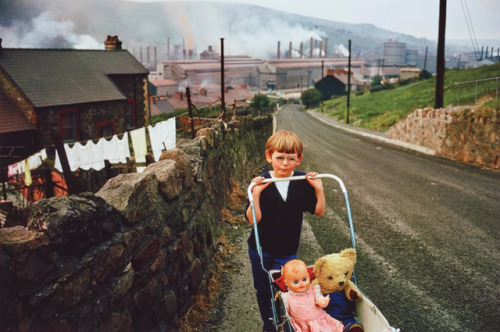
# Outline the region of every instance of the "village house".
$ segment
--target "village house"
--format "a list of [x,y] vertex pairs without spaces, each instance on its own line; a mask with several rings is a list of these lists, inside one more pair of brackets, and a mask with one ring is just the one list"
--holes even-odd
[[348,88],[347,90],[348,82],[351,85],[350,90],[352,92],[361,92],[368,85],[357,79],[351,73],[350,82],[348,80],[348,71],[342,69],[336,68],[338,69],[327,69],[327,75],[322,78],[315,83],[315,88],[322,93],[322,100],[328,100],[336,96],[342,96],[347,94]]
[[[118,36],[109,36],[105,42],[105,50],[39,49],[2,48],[0,39],[0,147],[15,146],[15,150],[2,148],[0,152],[2,165],[6,165],[23,159],[40,149],[54,145],[56,133],[66,142],[82,141],[120,134],[128,130],[143,127],[149,115],[148,80],[148,71],[126,50],[122,50]],[[6,158],[9,153],[17,158]]]

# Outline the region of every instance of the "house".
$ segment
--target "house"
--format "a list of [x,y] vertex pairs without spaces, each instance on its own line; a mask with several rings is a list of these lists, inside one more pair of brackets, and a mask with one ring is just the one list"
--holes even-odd
[[[222,104],[221,103],[221,97],[220,86],[212,83],[204,86],[196,85],[190,86],[191,102],[196,108],[208,107]],[[151,97],[151,115],[153,115],[172,112],[179,109],[187,109],[188,107],[186,94],[184,91],[180,91],[169,97]],[[249,92],[246,85],[238,86],[229,86],[225,88],[225,98],[226,111],[232,111],[235,104],[237,108],[241,108],[250,105],[246,102],[253,98],[253,93]]]
[[[115,36],[109,36],[105,42],[106,50],[34,49],[2,48],[0,41],[0,134],[2,139],[0,146],[18,142],[17,146],[25,146],[17,154],[20,160],[41,148],[51,146],[55,141],[55,135],[59,134],[64,142],[82,141],[119,134],[131,129],[144,126],[149,112],[148,83],[148,71],[127,51],[121,49],[121,41]],[[0,160],[5,165],[7,160]],[[8,163],[15,161],[9,158]],[[5,156],[5,150],[0,154]]]
[[364,87],[363,82],[355,78],[351,72],[350,82],[348,80],[348,71],[342,69],[337,68],[337,69],[327,69],[327,75],[322,78],[315,83],[315,88],[322,93],[322,100],[328,100],[332,98],[332,96],[342,96],[347,94],[347,88],[348,82],[351,86],[351,92],[361,91]]
[[411,79],[415,78],[419,78],[421,70],[421,69],[414,67],[409,67],[405,68],[401,68],[400,79],[402,81]]

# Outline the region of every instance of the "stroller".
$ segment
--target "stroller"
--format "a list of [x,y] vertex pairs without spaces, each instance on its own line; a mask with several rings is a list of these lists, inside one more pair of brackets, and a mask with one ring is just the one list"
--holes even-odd
[[[252,215],[257,251],[261,259],[261,263],[262,267],[268,274],[272,297],[271,302],[273,314],[273,320],[276,330],[283,332],[295,332],[281,297],[279,288],[274,281],[281,276],[281,270],[273,270],[267,271],[264,267],[256,219],[255,207],[253,199],[252,189],[257,183],[251,183],[248,188],[248,195],[252,211]],[[355,312],[356,316],[363,325],[365,332],[391,332],[400,331],[391,327],[386,319],[378,309],[368,298],[364,293],[360,300],[356,301],[356,307]],[[336,180],[340,186],[345,198],[346,207],[350,230],[352,247],[356,249],[356,242],[348,195],[343,181],[337,176],[330,174],[318,174],[315,178],[330,178]],[[296,176],[294,177],[265,179],[263,183],[271,182],[286,181],[304,180],[306,176]],[[352,275],[353,282],[357,285],[354,271]]]

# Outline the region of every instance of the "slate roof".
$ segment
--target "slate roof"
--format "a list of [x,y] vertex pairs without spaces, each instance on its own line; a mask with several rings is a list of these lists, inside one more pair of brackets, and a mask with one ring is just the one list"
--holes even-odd
[[34,130],[34,128],[23,116],[7,98],[5,94],[0,90],[0,134],[8,133],[13,132],[30,130]]
[[147,75],[148,71],[126,50],[84,50],[62,49],[15,49],[3,48],[3,54],[0,58],[0,64],[35,107],[55,106],[126,99],[124,95],[111,80],[108,75],[137,74]]

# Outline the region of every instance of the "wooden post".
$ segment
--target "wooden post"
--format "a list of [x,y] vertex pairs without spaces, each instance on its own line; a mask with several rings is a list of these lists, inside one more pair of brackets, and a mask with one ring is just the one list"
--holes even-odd
[[224,123],[225,117],[225,75],[224,70],[225,72],[224,65],[224,38],[220,38],[221,40],[221,61],[220,59],[221,67],[221,108],[222,120]]
[[57,132],[54,136],[55,145],[60,161],[66,183],[68,187],[68,194],[78,194],[84,191],[76,177],[71,171],[65,150],[63,144],[62,140],[59,134]]
[[351,41],[349,38],[348,45],[348,50],[349,54],[348,61],[348,75],[347,82],[348,80],[347,87],[347,102],[346,119],[346,123],[349,124],[349,118],[350,102],[351,82],[350,78],[351,76]]
[[186,95],[188,107],[189,120],[191,132],[191,136],[193,140],[196,136],[195,132],[194,123],[193,117],[191,100],[190,89],[189,87],[186,87]]
[[435,99],[435,109],[442,108],[443,106],[444,85],[445,63],[445,39],[446,17],[446,0],[440,0],[439,15],[439,29],[438,38],[437,59],[436,76]]

